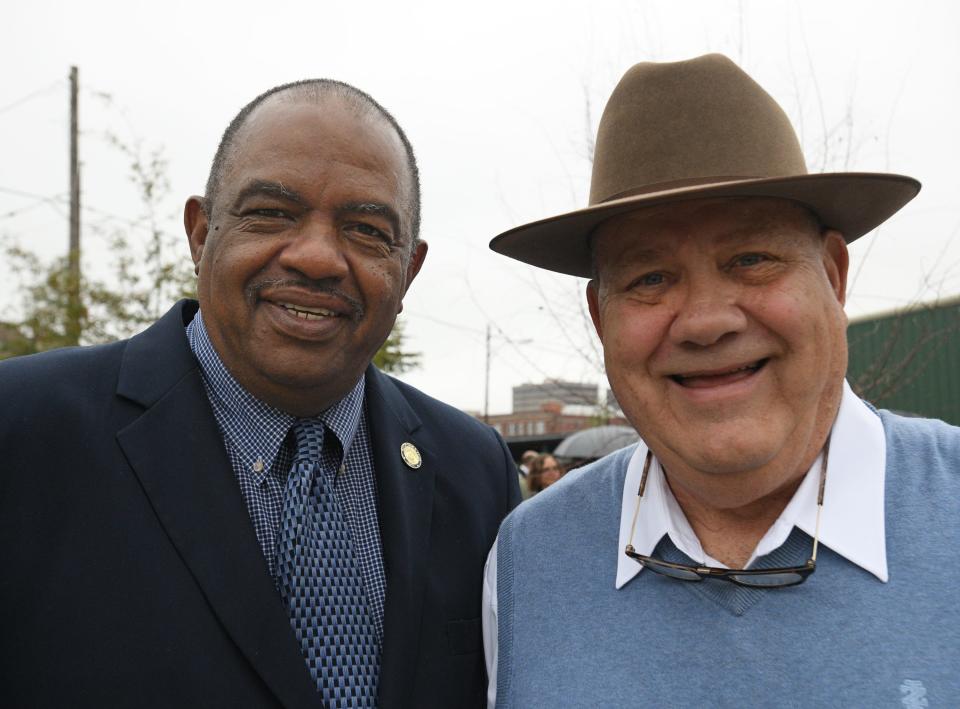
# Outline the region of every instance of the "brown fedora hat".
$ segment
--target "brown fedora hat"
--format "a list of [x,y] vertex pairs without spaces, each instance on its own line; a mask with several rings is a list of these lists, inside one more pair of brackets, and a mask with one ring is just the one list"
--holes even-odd
[[849,243],[881,224],[914,197],[921,187],[917,180],[901,175],[877,173],[808,173],[797,137],[785,113],[769,94],[726,56],[714,54],[676,63],[641,63],[632,67],[619,82],[605,108],[597,134],[589,207],[514,228],[494,238],[489,245],[494,251],[538,267],[582,277],[590,277],[589,234],[604,220],[622,213],[669,202],[718,197],[773,197],[799,201],[817,214],[823,224],[842,232]]

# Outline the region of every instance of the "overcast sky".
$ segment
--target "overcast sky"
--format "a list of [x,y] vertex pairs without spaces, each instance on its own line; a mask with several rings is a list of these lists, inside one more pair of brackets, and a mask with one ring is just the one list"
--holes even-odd
[[[606,99],[623,72],[636,61],[674,61],[713,51],[726,53],[744,66],[785,108],[799,131],[810,169],[900,172],[919,178],[925,184],[919,197],[879,231],[853,244],[848,314],[857,316],[960,293],[960,83],[960,5],[953,2],[676,2],[437,2],[95,2],[8,2],[0,58],[0,233],[49,256],[66,249],[67,172],[67,81],[70,64],[80,68],[85,250],[92,264],[106,259],[105,240],[92,227],[140,214],[121,159],[102,137],[106,131],[162,149],[169,160],[171,232],[181,234],[179,212],[186,196],[201,191],[215,146],[227,122],[244,103],[272,85],[312,76],[345,80],[370,93],[399,118],[417,151],[424,186],[423,237],[431,244],[426,264],[405,302],[409,348],[422,352],[422,367],[403,378],[460,408],[480,410],[484,397],[485,329],[492,322],[491,412],[509,411],[511,385],[552,377],[601,382],[593,341],[581,307],[583,282],[542,272],[488,252],[488,240],[508,227],[586,205],[589,180],[588,144]],[[0,310],[13,314],[18,298],[9,273],[0,264]]]

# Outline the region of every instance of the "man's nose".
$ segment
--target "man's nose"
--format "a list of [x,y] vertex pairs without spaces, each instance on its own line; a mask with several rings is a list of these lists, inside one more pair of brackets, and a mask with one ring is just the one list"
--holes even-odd
[[346,245],[340,234],[338,224],[321,214],[313,213],[305,219],[290,242],[286,244],[278,259],[279,264],[288,269],[294,270],[313,280],[342,278],[350,271],[345,252]]
[[733,284],[725,283],[722,277],[714,278],[693,278],[688,280],[669,331],[671,339],[677,344],[691,344],[703,347],[709,346],[717,343],[729,334],[743,332],[747,326],[747,317],[740,303],[740,286]]

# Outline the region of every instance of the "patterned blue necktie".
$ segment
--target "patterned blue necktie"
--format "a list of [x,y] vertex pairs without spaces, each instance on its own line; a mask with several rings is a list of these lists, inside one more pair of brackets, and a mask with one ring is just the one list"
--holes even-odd
[[285,490],[277,550],[277,585],[288,609],[291,625],[298,639],[309,670],[327,706],[332,708],[375,707],[379,670],[379,648],[374,624],[368,608],[363,580],[354,555],[350,531],[333,490],[333,477],[338,466],[335,440],[323,450],[325,426],[315,419],[299,419],[293,426],[297,449]]

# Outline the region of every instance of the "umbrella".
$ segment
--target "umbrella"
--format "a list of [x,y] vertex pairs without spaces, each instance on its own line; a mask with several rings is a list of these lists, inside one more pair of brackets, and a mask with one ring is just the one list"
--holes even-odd
[[612,452],[636,442],[639,438],[638,433],[628,426],[608,425],[586,429],[567,436],[557,447],[553,453],[556,457],[571,458],[599,458]]

